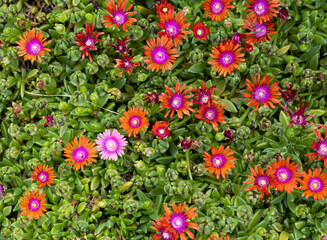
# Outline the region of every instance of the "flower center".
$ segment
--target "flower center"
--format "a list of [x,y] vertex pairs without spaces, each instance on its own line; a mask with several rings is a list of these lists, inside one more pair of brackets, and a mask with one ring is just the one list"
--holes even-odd
[[224,9],[224,3],[222,1],[218,0],[215,0],[211,2],[211,12],[214,14],[220,14]]
[[179,25],[174,21],[170,21],[172,22],[167,22],[165,25],[165,30],[166,34],[172,37],[176,37],[178,35],[179,31]]
[[210,98],[208,95],[204,94],[203,94],[200,99],[200,103],[203,104],[204,103],[208,103],[208,102]]
[[183,97],[179,94],[174,95],[171,99],[171,107],[175,109],[179,109],[183,107],[183,101],[184,103]]
[[29,205],[30,210],[33,211],[37,211],[40,207],[40,203],[38,199],[31,199]]
[[220,168],[225,164],[226,160],[225,156],[221,154],[217,154],[213,156],[211,161],[213,166],[216,168]]
[[255,99],[260,102],[264,102],[268,100],[269,100],[270,96],[270,93],[269,88],[265,86],[260,86],[262,87],[258,87],[254,90],[253,95],[254,99]]
[[124,62],[123,68],[124,67],[126,69],[132,68],[131,67],[132,65],[130,61],[126,59]]
[[168,12],[168,8],[167,7],[163,7],[165,8],[162,8],[162,12],[164,13]]
[[166,137],[167,133],[166,128],[162,127],[163,128],[158,128],[157,133],[158,135],[162,137]]
[[88,150],[84,147],[79,147],[74,150],[72,155],[76,162],[80,162],[83,161],[88,158]]
[[40,42],[36,39],[34,39],[27,43],[27,44],[26,48],[28,53],[34,55],[38,55],[38,54],[43,48],[42,43]]
[[258,38],[265,36],[267,33],[267,25],[263,23],[264,24],[256,23],[254,27],[255,37]]
[[39,173],[37,177],[38,178],[40,182],[43,182],[41,183],[47,182],[48,178],[48,174],[42,171],[40,172]]
[[270,183],[270,182],[267,176],[259,176],[258,175],[257,180],[256,182],[259,187],[267,187]]
[[136,128],[140,126],[141,125],[141,121],[140,117],[136,116],[134,116],[130,118],[129,123],[132,128]]
[[113,139],[108,139],[105,144],[106,148],[109,152],[116,152],[118,146],[116,141]]
[[185,218],[182,214],[176,214],[171,217],[171,226],[176,230],[179,232],[183,231],[185,228],[186,223]]
[[260,16],[261,15],[265,14],[266,13],[268,9],[268,5],[267,1],[263,0],[259,0],[257,1],[253,4],[253,8],[256,14]]
[[305,124],[305,118],[302,113],[298,112],[296,112],[292,115],[291,119],[294,123],[298,125],[302,125]]
[[311,178],[308,185],[309,189],[314,192],[318,192],[322,190],[321,189],[323,188],[323,182],[318,178]]
[[165,232],[164,231],[161,235],[162,238],[160,239],[165,240],[171,240],[172,238],[172,237],[171,233]]
[[161,64],[165,64],[163,63],[167,62],[168,58],[169,58],[167,50],[163,47],[159,47],[155,49],[154,49],[152,53],[153,61],[156,63]]
[[204,113],[204,116],[207,120],[212,121],[216,119],[217,113],[217,112],[215,108],[207,108]]
[[85,42],[84,44],[89,47],[94,45],[94,41],[95,43],[94,38],[90,37],[88,37]]
[[287,169],[283,167],[282,167],[278,169],[277,169],[275,174],[277,179],[280,183],[286,183],[290,181],[292,176],[292,173]]
[[226,53],[222,53],[219,60],[219,63],[225,67],[229,66],[230,64],[234,62],[234,54],[231,52],[224,52]]
[[204,35],[204,31],[203,28],[198,28],[196,32],[199,37],[202,37]]
[[114,23],[117,24],[121,25],[125,23],[126,21],[126,14],[122,11],[118,12],[117,12],[113,14]]
[[327,141],[324,141],[322,142],[318,145],[317,150],[318,154],[323,156],[326,157],[327,157]]

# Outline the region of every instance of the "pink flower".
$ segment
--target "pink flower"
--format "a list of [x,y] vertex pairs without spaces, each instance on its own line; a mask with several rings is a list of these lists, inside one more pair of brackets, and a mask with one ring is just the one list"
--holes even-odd
[[118,160],[118,156],[120,156],[124,155],[124,150],[128,143],[126,140],[126,138],[115,129],[113,129],[111,133],[111,131],[107,129],[102,133],[100,133],[95,141],[97,145],[97,150],[100,151],[100,158],[104,160],[111,160],[116,161]]

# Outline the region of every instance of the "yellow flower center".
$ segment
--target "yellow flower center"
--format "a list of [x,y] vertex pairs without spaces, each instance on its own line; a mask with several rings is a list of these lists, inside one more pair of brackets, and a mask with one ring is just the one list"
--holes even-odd
[[91,40],[87,40],[85,43],[86,46],[91,46],[92,45],[92,41]]
[[198,35],[202,35],[203,34],[203,30],[202,29],[198,29],[197,32]]
[[213,7],[218,11],[222,10],[221,9],[221,5],[219,4],[217,4]]
[[160,129],[159,132],[162,136],[165,132],[165,129]]
[[312,188],[315,190],[319,188],[319,184],[315,182],[312,184]]
[[166,8],[165,6],[162,10],[162,12],[166,13],[168,10],[167,6]]

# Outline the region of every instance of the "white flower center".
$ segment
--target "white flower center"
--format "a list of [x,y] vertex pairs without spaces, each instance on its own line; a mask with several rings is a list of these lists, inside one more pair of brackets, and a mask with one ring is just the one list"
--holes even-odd
[[113,140],[111,139],[106,142],[106,147],[108,151],[112,151],[111,152],[116,150],[117,148],[117,143]]

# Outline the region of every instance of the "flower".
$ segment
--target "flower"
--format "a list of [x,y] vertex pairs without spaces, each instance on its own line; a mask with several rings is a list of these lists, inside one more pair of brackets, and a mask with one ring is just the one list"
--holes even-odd
[[155,121],[157,122],[153,125],[152,129],[152,133],[153,135],[159,137],[157,138],[162,139],[169,136],[170,132],[168,128],[169,128],[169,123],[167,122],[161,122]]
[[42,117],[46,119],[46,122],[43,124],[40,125],[46,126],[50,128],[53,124],[53,116],[46,114],[48,115]]
[[117,39],[117,43],[116,44],[112,44],[112,46],[115,50],[120,52],[121,53],[125,53],[127,50],[127,44],[130,40],[131,42],[131,39],[127,39],[127,35],[123,40]]
[[128,52],[130,51],[130,48],[127,52],[127,54],[122,54],[124,60],[119,59],[115,59],[116,63],[117,64],[113,67],[116,68],[121,68],[123,69],[120,75],[121,78],[125,70],[130,75],[133,69],[133,67],[139,66],[141,64],[139,63],[132,63],[133,57],[135,55],[128,56]]
[[173,46],[172,40],[167,37],[168,36],[162,36],[164,37],[159,37],[151,39],[150,40],[149,42],[147,39],[147,46],[144,46],[145,52],[144,50],[145,57],[143,58],[145,58],[144,62],[150,65],[146,68],[149,69],[149,67],[152,71],[156,70],[156,72],[158,72],[160,68],[164,73],[166,69],[171,69],[172,67],[172,63],[174,63],[179,55],[177,54],[178,50],[175,48]]
[[54,168],[52,167],[49,168],[48,165],[41,165],[39,163],[37,167],[34,167],[34,171],[36,172],[31,173],[31,177],[32,177],[31,181],[35,180],[38,182],[38,186],[41,187],[45,187],[43,186],[47,185],[50,187],[52,183],[54,183],[55,174],[54,173],[52,169]]
[[232,143],[234,141],[233,136],[234,138],[234,132],[230,129],[228,129],[224,131],[224,136],[230,140]]
[[186,138],[182,140],[181,144],[181,148],[185,149],[183,150],[187,150],[191,147],[197,146],[200,147],[199,143],[197,141],[191,140],[187,137]]
[[246,3],[245,4],[249,9],[246,10],[246,12],[250,12],[249,17],[254,18],[252,19],[257,20],[261,23],[269,21],[272,18],[277,16],[278,11],[276,8],[280,6],[279,1],[280,0],[249,0],[250,4]]
[[187,116],[191,116],[189,111],[194,112],[194,110],[190,107],[194,104],[186,99],[193,97],[193,94],[186,95],[186,92],[187,93],[193,89],[191,88],[184,89],[186,85],[185,83],[181,88],[179,81],[175,86],[175,94],[166,84],[165,87],[168,94],[168,96],[166,93],[162,93],[159,97],[159,99],[162,103],[161,108],[169,108],[168,112],[165,115],[165,119],[170,113],[170,117],[171,119],[174,115],[175,109],[177,112],[177,114],[179,118],[183,119],[183,113],[189,115]]
[[249,93],[245,93],[242,95],[246,98],[250,98],[248,100],[248,106],[253,106],[255,107],[255,111],[257,110],[259,106],[265,105],[270,107],[275,108],[274,103],[279,103],[279,102],[278,98],[281,94],[275,84],[269,85],[273,78],[273,77],[264,74],[260,82],[260,73],[257,77],[257,79],[254,75],[254,85],[250,80],[246,79],[247,82],[246,85],[247,90],[251,92]]
[[205,119],[203,120],[207,123],[212,123],[213,127],[217,132],[218,130],[218,123],[225,123],[224,118],[224,109],[226,106],[227,105],[221,106],[221,104],[213,103],[215,104],[201,105],[200,104],[200,109],[195,112],[199,113],[194,116],[199,119]]
[[[230,236],[225,237],[227,238],[220,237],[219,240],[230,240]],[[212,239],[208,238],[208,240],[218,240],[216,236],[214,235],[212,235]],[[235,240],[236,240],[236,239],[235,238]]]
[[21,201],[20,210],[24,212],[20,213],[24,216],[27,215],[28,220],[35,219],[39,219],[39,217],[44,216],[44,212],[46,212],[47,211],[45,207],[46,202],[45,198],[45,194],[41,193],[39,193],[39,189],[37,192],[33,191],[31,193],[27,190],[25,195],[24,197],[20,197]]
[[212,157],[209,153],[205,152],[204,153],[203,158],[206,163],[205,162],[206,169],[204,170],[209,171],[210,174],[214,174],[216,175],[216,179],[219,179],[221,175],[224,180],[226,176],[231,169],[235,167],[234,159],[235,160],[237,159],[231,155],[235,154],[234,153],[234,151],[230,151],[230,147],[228,146],[224,149],[224,145],[220,145],[219,148],[217,148],[211,147],[211,149]]
[[316,152],[306,154],[305,156],[308,157],[310,157],[309,161],[311,161],[318,157],[318,161],[319,159],[323,159],[325,167],[327,168],[327,131],[325,131],[324,139],[321,138],[321,134],[319,130],[317,129],[318,130],[313,130],[313,131],[318,139],[318,141],[317,142],[313,142],[311,146],[312,149],[316,150]]
[[96,153],[97,150],[95,146],[95,143],[91,142],[89,142],[89,139],[80,136],[78,140],[76,136],[70,144],[69,142],[67,147],[63,148],[64,152],[63,156],[67,157],[69,158],[64,161],[69,162],[69,166],[73,165],[73,169],[76,170],[82,169],[83,171],[84,166],[88,166],[88,163],[96,162],[97,161],[93,158],[98,156]]
[[204,5],[203,10],[209,12],[204,15],[205,17],[208,16],[211,20],[220,21],[225,18],[227,17],[227,12],[229,12],[231,8],[234,8],[234,6],[230,4],[231,2],[231,0],[207,0],[205,1],[201,1]]
[[214,86],[207,88],[205,87],[205,83],[202,83],[200,87],[191,89],[197,94],[197,95],[195,99],[193,101],[194,104],[203,105],[203,104],[205,105],[215,103],[215,101],[212,96],[213,90],[215,89]]
[[231,39],[234,43],[235,44],[241,45],[242,42],[241,41],[244,37],[245,39],[247,35],[245,34],[241,34],[238,32],[236,32],[232,37]]
[[244,50],[248,52],[252,52],[253,50],[253,45],[249,44],[245,44],[244,49]]
[[4,201],[5,199],[3,195],[3,194],[5,191],[4,185],[2,184],[0,184],[0,196]]
[[119,127],[123,129],[123,131],[127,131],[129,137],[133,134],[134,138],[142,129],[143,132],[147,128],[148,128],[149,123],[148,122],[148,118],[144,116],[146,115],[148,111],[143,111],[143,107],[142,106],[140,110],[138,107],[132,106],[129,110],[124,112],[124,117],[123,115],[120,119],[121,126]]
[[170,10],[167,14],[163,15],[161,15],[160,19],[160,23],[157,23],[157,26],[163,29],[165,31],[157,33],[161,36],[168,36],[169,40],[173,39],[174,40],[175,48],[178,44],[182,44],[181,39],[181,38],[186,39],[186,34],[190,34],[191,32],[185,30],[183,30],[188,28],[190,24],[191,23],[185,23],[186,18],[185,18],[183,10],[177,13],[175,19],[174,16],[174,12]]
[[304,174],[303,178],[302,182],[301,180],[302,186],[299,188],[304,191],[306,191],[301,195],[307,198],[313,196],[315,201],[319,200],[323,200],[327,194],[327,173],[323,172],[321,168],[320,169],[316,169],[312,172],[311,168],[310,170],[309,168],[309,172]]
[[282,98],[284,99],[285,103],[285,109],[287,106],[288,102],[292,101],[297,95],[298,90],[294,89],[293,91],[292,88],[291,84],[287,83],[284,83],[284,86],[285,84],[287,88],[286,91],[282,91],[280,87],[276,84],[279,89],[280,89]]
[[232,40],[227,40],[229,41],[224,41],[218,44],[216,49],[213,45],[212,48],[211,53],[209,54],[213,59],[207,63],[211,64],[213,69],[221,75],[224,75],[224,78],[228,73],[229,75],[234,68],[240,69],[240,68],[238,64],[246,60],[241,58],[245,54],[241,53],[240,54],[241,48],[238,44],[235,45]]
[[280,20],[280,24],[284,23],[288,20],[289,14],[288,10],[284,8],[283,7],[280,11],[279,9],[277,16]]
[[[91,55],[89,51],[90,50],[97,50],[97,47],[94,45],[101,40],[97,38],[101,35],[105,33],[103,32],[96,33],[98,32],[94,30],[95,22],[92,24],[92,28],[90,28],[90,26],[88,22],[86,22],[86,26],[85,27],[86,31],[86,35],[85,36],[83,32],[76,33],[77,37],[74,37],[75,41],[75,42],[80,48],[79,50],[83,51],[82,59],[84,59],[85,55],[88,56],[90,61],[93,62]],[[94,31],[94,35],[93,32],[93,30]]]
[[169,225],[168,220],[168,219],[164,217],[160,217],[160,218],[153,221],[152,222],[154,226],[150,226],[150,228],[158,232],[160,232],[159,233],[152,236],[153,239],[156,240],[177,240],[177,236],[178,238],[177,232],[167,231]]
[[159,95],[155,92],[150,92],[150,93],[143,95],[144,100],[148,101],[148,107],[150,104],[151,103],[155,104],[156,103],[158,104],[159,102]]
[[165,215],[168,219],[169,226],[168,227],[168,231],[172,230],[172,232],[178,235],[179,234],[181,240],[186,240],[186,236],[185,233],[192,239],[194,238],[194,234],[186,227],[192,228],[199,231],[199,227],[197,223],[189,222],[186,220],[196,217],[198,214],[195,212],[196,208],[190,207],[187,209],[185,213],[184,212],[184,211],[186,203],[185,200],[183,204],[178,204],[178,208],[175,203],[174,201],[173,204],[173,214],[166,205],[164,207],[165,211]]
[[210,29],[203,24],[203,22],[200,22],[196,23],[196,24],[192,26],[192,30],[194,34],[195,38],[202,40],[207,40],[208,38],[208,34],[210,33]]
[[269,189],[273,186],[271,185],[272,177],[271,170],[269,169],[266,170],[266,174],[264,171],[261,167],[260,167],[259,171],[258,168],[255,164],[255,166],[254,170],[251,166],[250,170],[253,176],[249,175],[248,174],[248,178],[252,181],[243,181],[243,183],[248,184],[253,184],[253,186],[251,186],[245,189],[245,191],[257,189],[256,190],[259,192],[261,192],[261,196],[259,197],[263,198],[264,194],[269,195]]
[[97,145],[97,149],[100,153],[100,158],[104,160],[111,160],[116,161],[118,160],[118,156],[120,157],[125,154],[124,151],[126,145],[127,147],[128,141],[127,143],[126,138],[115,129],[114,128],[111,132],[108,128],[102,133],[100,133],[95,141]]
[[272,163],[272,166],[267,166],[271,171],[273,178],[271,183],[274,188],[275,188],[279,191],[285,191],[289,193],[294,191],[294,189],[297,189],[298,182],[302,181],[301,180],[301,176],[305,173],[301,171],[297,171],[299,167],[299,164],[294,165],[294,162],[289,163],[290,159],[290,157],[286,158],[288,159],[283,159],[279,156],[279,160]]
[[257,42],[259,43],[264,42],[271,39],[271,34],[277,34],[277,32],[273,31],[276,29],[274,28],[273,28],[275,24],[273,20],[266,22],[261,23],[253,19],[254,18],[247,17],[246,20],[248,21],[245,21],[243,26],[242,27],[251,31],[251,33],[247,33],[246,43],[249,44],[254,44]]
[[116,28],[120,25],[127,33],[127,26],[131,26],[133,23],[137,21],[137,19],[129,17],[137,13],[136,11],[127,13],[133,6],[133,4],[129,5],[126,10],[124,10],[126,6],[127,0],[124,0],[121,4],[121,0],[118,0],[117,6],[115,5],[115,1],[113,0],[108,0],[107,4],[106,2],[107,9],[110,14],[110,15],[105,14],[104,17],[105,20],[101,21],[105,24],[106,27],[111,27],[109,26],[115,25],[115,29]]
[[166,15],[170,12],[173,12],[174,11],[174,7],[169,3],[167,5],[167,0],[165,0],[165,1],[159,4],[156,4],[156,8],[158,16],[158,18],[160,18],[164,15]]
[[18,50],[18,55],[20,56],[24,56],[24,60],[29,60],[33,63],[37,58],[41,63],[42,61],[41,57],[43,57],[45,52],[46,51],[50,52],[51,51],[49,48],[45,48],[45,46],[49,44],[52,41],[49,41],[45,42],[46,38],[43,38],[43,34],[41,30],[35,32],[35,28],[34,28],[30,30],[27,30],[23,35],[23,37],[19,35],[20,36],[18,36],[20,40],[16,42]]

